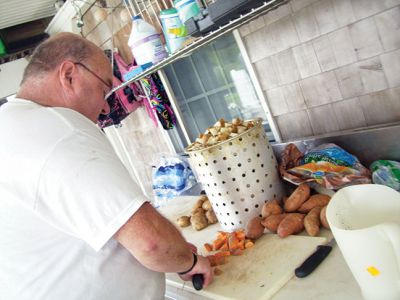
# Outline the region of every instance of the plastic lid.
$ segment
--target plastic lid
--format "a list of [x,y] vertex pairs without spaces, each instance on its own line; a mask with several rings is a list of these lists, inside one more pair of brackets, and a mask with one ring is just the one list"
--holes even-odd
[[177,14],[178,13],[177,9],[173,8],[172,8],[165,10],[161,10],[160,12],[160,16],[161,15]]
[[173,3],[174,6],[184,4],[186,2],[191,2],[195,3],[195,1],[193,0],[174,0]]

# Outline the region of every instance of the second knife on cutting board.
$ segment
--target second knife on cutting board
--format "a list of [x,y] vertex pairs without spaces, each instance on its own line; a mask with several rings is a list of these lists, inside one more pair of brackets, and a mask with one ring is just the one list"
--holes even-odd
[[334,238],[332,238],[332,239],[328,244],[324,245],[319,245],[314,253],[309,256],[299,267],[295,269],[295,273],[296,277],[301,278],[308,276],[308,275],[314,271],[317,267],[328,255],[331,251],[332,250],[332,246],[336,243]]

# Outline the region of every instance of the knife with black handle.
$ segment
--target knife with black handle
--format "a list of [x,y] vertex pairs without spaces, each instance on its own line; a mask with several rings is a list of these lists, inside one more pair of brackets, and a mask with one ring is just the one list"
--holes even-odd
[[299,267],[295,269],[295,273],[296,277],[301,278],[303,278],[307,276],[314,271],[317,267],[328,255],[331,252],[333,244],[336,242],[333,238],[327,245],[319,245],[314,253],[309,256]]
[[204,279],[202,274],[196,274],[192,276],[192,283],[195,289],[197,290],[201,290],[203,287]]

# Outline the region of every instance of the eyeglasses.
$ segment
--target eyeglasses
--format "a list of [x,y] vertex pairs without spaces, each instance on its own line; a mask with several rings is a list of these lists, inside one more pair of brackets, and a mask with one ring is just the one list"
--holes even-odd
[[74,62],[75,65],[78,65],[82,67],[87,71],[90,73],[102,82],[109,90],[110,91],[106,93],[104,97],[104,100],[106,100],[113,94],[112,90],[112,86],[109,84],[103,79],[89,68],[87,66],[80,62]]

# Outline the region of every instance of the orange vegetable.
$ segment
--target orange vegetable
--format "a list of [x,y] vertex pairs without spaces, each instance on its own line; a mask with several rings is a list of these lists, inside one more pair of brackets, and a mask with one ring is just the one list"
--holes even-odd
[[246,240],[244,241],[245,249],[246,249],[250,248],[254,246],[254,243],[250,240]]
[[208,252],[212,251],[213,248],[212,245],[208,244],[210,243],[205,243],[204,246],[205,250]]
[[231,254],[231,252],[229,251],[221,251],[214,254],[215,257],[221,257],[230,256]]

